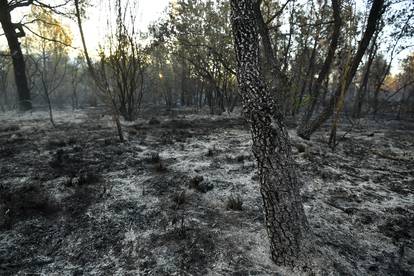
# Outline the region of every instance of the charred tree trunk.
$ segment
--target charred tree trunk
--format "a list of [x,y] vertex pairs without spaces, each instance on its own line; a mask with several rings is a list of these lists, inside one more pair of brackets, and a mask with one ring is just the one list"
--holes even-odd
[[186,93],[187,85],[186,87],[187,75],[187,68],[185,60],[183,58],[182,62],[181,71],[181,86],[180,101],[181,107],[185,106],[186,104],[189,105],[188,102],[187,100],[186,102]]
[[[24,32],[20,25],[12,23],[10,12],[10,8],[7,0],[0,0],[0,22],[7,40],[13,64],[15,81],[16,83],[18,100],[19,108],[22,111],[32,110],[32,104],[31,97],[26,74],[26,67],[24,58],[19,41],[19,37],[24,36]],[[16,31],[18,28],[19,32]]]
[[336,107],[336,116],[335,120],[337,120],[337,116],[342,108],[344,97],[353,79],[365,52],[369,44],[384,10],[384,0],[374,0],[370,10],[367,26],[358,47],[356,54],[346,67],[343,77],[338,86],[334,94],[330,99],[328,104],[320,114],[315,119],[304,126],[298,133],[299,136],[305,139],[310,139],[310,136],[326,122],[333,114]]
[[375,40],[373,40],[368,59],[362,82],[355,96],[355,100],[353,110],[353,118],[359,118],[361,115],[363,104],[367,93],[369,80],[370,73],[372,64],[376,54],[376,45]]
[[380,90],[385,81],[387,76],[389,75],[392,63],[392,59],[391,59],[382,71],[381,78],[375,84],[375,88],[373,92],[373,103],[372,112],[374,116],[374,118],[376,118],[379,107],[379,98]]
[[293,115],[297,114],[301,108],[305,94],[306,89],[312,87],[313,80],[314,76],[315,60],[316,52],[318,44],[319,37],[317,36],[315,39],[311,54],[306,72],[307,72],[304,80],[303,81],[301,90],[299,96],[298,102],[294,105]]
[[328,78],[330,71],[332,63],[333,63],[339,39],[342,22],[340,15],[340,4],[338,0],[332,0],[333,17],[334,21],[334,27],[332,35],[330,44],[326,58],[322,67],[318,75],[318,77],[314,85],[312,85],[310,93],[310,103],[303,116],[300,125],[298,129],[298,133],[301,133],[311,118],[314,112],[321,94],[322,86],[323,81]]
[[262,1],[253,1],[253,9],[256,20],[257,27],[258,29],[258,33],[260,36],[263,48],[263,53],[265,58],[265,62],[266,76],[270,78],[271,87],[270,87],[272,95],[275,97],[280,97],[283,93],[277,91],[283,88],[283,89],[287,89],[288,85],[288,79],[286,75],[281,71],[275,53],[275,48],[271,41],[270,36],[269,29],[262,15],[260,5]]
[[276,264],[293,267],[305,267],[301,254],[305,248],[305,239],[308,229],[308,225],[299,192],[299,186],[291,151],[291,147],[281,111],[270,91],[265,85],[264,78],[260,71],[259,58],[259,45],[257,23],[253,7],[256,1],[248,0],[231,0],[232,16],[232,23],[237,63],[237,75],[244,114],[251,125],[251,129],[253,141],[253,151],[257,160],[260,183],[260,189],[264,205],[265,221],[270,241],[272,259]]

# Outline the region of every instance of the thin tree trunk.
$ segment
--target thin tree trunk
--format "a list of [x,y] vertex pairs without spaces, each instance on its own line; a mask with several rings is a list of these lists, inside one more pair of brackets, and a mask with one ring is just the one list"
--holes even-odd
[[95,71],[87,49],[85,38],[83,30],[80,9],[79,4],[79,0],[75,0],[76,17],[83,47],[88,69],[95,83],[100,90],[106,93],[106,97],[110,97],[110,99],[106,99],[109,106],[111,108],[112,118],[116,126],[118,135],[120,142],[124,142],[125,141],[119,117],[119,112],[117,109],[116,104],[113,98],[107,94],[110,92],[108,87],[104,87],[100,84]]
[[298,133],[301,133],[310,120],[316,108],[318,100],[319,100],[323,82],[329,75],[332,63],[333,63],[339,39],[342,22],[340,15],[340,5],[338,0],[332,0],[333,17],[334,21],[334,27],[330,44],[326,58],[317,78],[316,83],[309,88],[311,88],[310,95],[310,103],[301,121],[300,125],[298,129]]
[[77,89],[75,88],[73,88],[72,93],[72,107],[73,111],[77,109],[78,109],[79,103],[77,92]]
[[52,107],[49,94],[47,93],[49,92],[45,92],[45,96],[47,101],[49,114],[49,118],[51,123],[53,127],[56,127],[56,125],[54,121]]
[[270,37],[269,29],[262,15],[260,7],[261,1],[253,1],[253,9],[255,16],[258,29],[258,33],[260,34],[261,40],[263,47],[267,74],[270,78],[271,83],[271,87],[270,87],[272,95],[275,97],[282,95],[279,90],[278,94],[276,91],[282,87],[287,89],[288,85],[287,86],[288,81],[287,77],[281,72]]
[[355,96],[355,100],[353,110],[353,117],[358,119],[361,115],[362,108],[364,99],[366,96],[368,85],[370,72],[373,61],[376,54],[376,47],[375,40],[376,40],[374,37],[371,48],[363,78],[361,85],[357,92]]
[[201,82],[201,87],[199,91],[198,105],[200,110],[201,110],[203,106],[203,102],[204,88],[204,82]]
[[303,102],[303,97],[304,99],[306,89],[311,87],[313,82],[312,81],[314,77],[315,60],[316,52],[318,44],[319,34],[315,39],[308,65],[307,72],[304,80],[302,86],[299,97],[299,100],[295,106],[294,105],[293,115],[296,115],[299,111]]
[[392,61],[394,59],[391,59],[388,63],[383,70],[383,73],[380,80],[376,83],[375,88],[373,92],[373,110],[374,119],[376,116],[378,111],[379,105],[379,95],[381,87],[384,83],[386,78],[390,72]]
[[253,151],[257,160],[260,183],[260,189],[264,205],[265,219],[266,226],[270,241],[271,252],[272,258],[276,264],[293,267],[302,267],[306,265],[302,261],[301,254],[305,244],[304,240],[308,230],[308,225],[299,192],[299,186],[291,151],[291,147],[281,111],[275,101],[269,89],[265,87],[264,78],[260,71],[259,58],[259,45],[257,23],[253,7],[255,1],[247,0],[231,0],[232,16],[232,23],[237,63],[237,75],[245,118],[250,122],[253,141]]
[[46,100],[48,106],[49,118],[51,123],[53,127],[56,127],[53,117],[53,113],[52,108],[50,97],[50,92],[49,87],[46,81],[45,76],[48,75],[46,61],[47,56],[46,58],[45,48],[43,46],[42,49],[42,57],[41,55],[42,61],[42,68],[40,73],[40,77],[42,85],[44,96]]
[[405,99],[404,94],[405,96],[405,88],[402,94],[399,102],[397,114],[396,119],[399,120],[401,119],[401,115],[403,107],[403,106]]
[[[181,79],[181,97],[180,101],[181,105],[182,108],[185,104],[186,106],[186,98],[185,100],[186,95],[185,90],[186,92],[186,72],[187,72],[186,68],[186,64],[184,58],[182,62]],[[187,104],[188,106],[188,103]]]
[[384,10],[384,0],[374,0],[370,10],[367,26],[363,36],[360,42],[355,56],[348,65],[343,73],[343,78],[335,92],[335,94],[330,98],[329,103],[319,115],[314,120],[309,122],[298,134],[301,137],[305,139],[310,139],[310,136],[326,122],[332,115],[336,109],[335,121],[337,121],[339,112],[342,110],[343,100],[346,93],[358,68],[364,54],[376,29],[377,24],[381,17]]

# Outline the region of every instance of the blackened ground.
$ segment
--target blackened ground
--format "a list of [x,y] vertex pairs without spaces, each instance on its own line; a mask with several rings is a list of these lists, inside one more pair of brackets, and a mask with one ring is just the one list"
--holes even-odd
[[[129,141],[120,144],[108,116],[102,116],[100,110],[89,109],[78,113],[62,112],[56,114],[57,128],[50,127],[45,113],[35,113],[30,115],[6,114],[0,116],[0,275],[23,275],[30,273],[63,275],[289,275],[286,271],[272,264],[269,254],[254,159],[250,151],[251,142],[248,127],[240,117],[235,115],[212,116],[178,112],[158,116],[148,115],[132,123],[123,123]],[[325,131],[321,131],[310,141],[303,141],[295,135],[293,122],[289,126],[307,214],[322,256],[330,263],[334,275],[414,275],[414,123],[394,121],[358,121],[344,126],[339,145],[334,152],[326,145]]]

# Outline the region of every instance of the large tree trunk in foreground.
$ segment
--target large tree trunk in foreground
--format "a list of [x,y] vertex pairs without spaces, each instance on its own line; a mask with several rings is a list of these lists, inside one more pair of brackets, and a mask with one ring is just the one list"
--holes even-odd
[[235,42],[235,47],[237,62],[237,76],[243,105],[243,109],[246,119],[250,122],[253,141],[253,151],[257,160],[260,183],[260,189],[264,203],[265,221],[270,241],[272,258],[276,264],[293,267],[301,267],[305,266],[300,254],[304,246],[305,238],[308,226],[299,192],[299,187],[291,152],[291,148],[282,113],[270,92],[265,86],[264,78],[259,69],[259,46],[257,24],[253,8],[254,0],[231,0],[232,12],[232,23]]
[[344,97],[353,79],[365,52],[377,28],[378,22],[380,19],[384,10],[384,0],[374,0],[371,7],[366,29],[360,42],[356,53],[354,57],[351,61],[345,68],[346,68],[342,78],[334,94],[330,99],[329,103],[319,115],[312,121],[298,129],[298,135],[305,139],[310,139],[310,136],[326,122],[333,114],[336,110],[335,125],[340,111],[342,110]]
[[18,38],[25,35],[20,27],[20,33],[15,32],[18,26],[12,22],[9,7],[7,0],[0,0],[0,22],[7,40],[13,64],[15,81],[17,89],[17,92],[19,108],[22,111],[26,111],[32,109],[32,104],[30,92],[27,81],[25,61]]

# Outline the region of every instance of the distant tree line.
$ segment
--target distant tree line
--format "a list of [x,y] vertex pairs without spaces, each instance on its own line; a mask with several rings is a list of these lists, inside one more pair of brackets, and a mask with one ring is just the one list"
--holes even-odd
[[[298,133],[306,139],[333,115],[334,126],[339,124],[339,114],[346,114],[354,120],[367,115],[393,114],[400,119],[413,115],[414,106],[412,92],[412,54],[403,61],[399,75],[391,75],[391,65],[398,54],[411,46],[413,34],[413,4],[408,1],[403,1],[397,5],[387,1],[376,10],[372,10],[369,3],[357,9],[354,1],[309,1],[302,3],[294,1],[256,1],[255,9],[262,51],[260,59],[268,84],[281,92],[283,115],[297,117],[299,124]],[[118,0],[110,4],[117,15],[106,40],[101,42],[102,47],[92,60],[100,84],[106,84],[105,93],[121,116],[128,120],[135,120],[142,104],[164,106],[168,109],[187,106],[196,110],[207,107],[211,114],[231,113],[240,103],[236,79],[236,67],[230,18],[230,2],[222,0],[214,1],[179,0],[170,5],[166,17],[151,25],[147,34],[139,32],[130,7]],[[104,102],[98,86],[90,74],[82,52],[77,58],[70,54],[73,34],[61,22],[60,18],[64,16],[76,19],[73,1],[64,1],[54,7],[38,1],[11,1],[1,0],[1,22],[9,47],[0,54],[0,105],[2,110],[16,108],[26,110],[32,107],[71,106],[75,109]],[[13,23],[10,16],[13,11],[24,6],[31,6],[31,11],[24,22]],[[81,17],[87,16],[89,6],[87,1],[77,1],[81,8]]]

